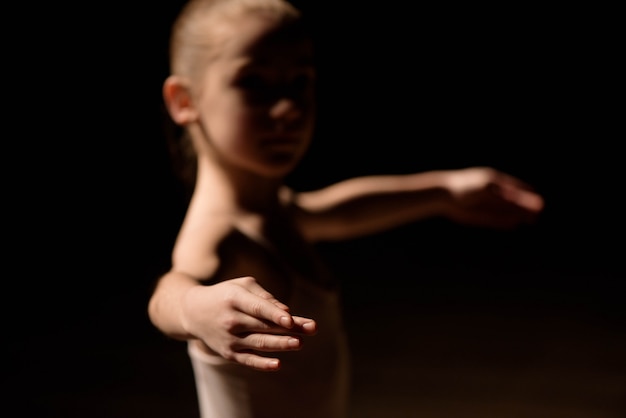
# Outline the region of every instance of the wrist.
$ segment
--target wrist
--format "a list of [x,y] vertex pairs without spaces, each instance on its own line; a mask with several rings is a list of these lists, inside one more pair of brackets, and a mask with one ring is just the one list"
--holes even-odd
[[432,177],[430,181],[432,185],[434,199],[432,199],[431,212],[432,210],[432,216],[437,217],[450,218],[455,210],[456,203],[455,192],[457,188],[458,179],[454,170],[439,170],[429,173]]
[[195,302],[198,297],[198,291],[205,286],[194,284],[183,291],[180,296],[178,316],[181,329],[181,337],[185,339],[192,339],[197,338],[193,330],[192,322],[193,324],[193,314]]

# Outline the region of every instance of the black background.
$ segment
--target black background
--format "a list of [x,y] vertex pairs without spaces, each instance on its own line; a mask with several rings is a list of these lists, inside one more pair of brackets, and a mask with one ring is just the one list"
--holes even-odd
[[[536,225],[509,233],[471,229],[432,220],[349,243],[323,245],[321,249],[338,272],[347,277],[344,287],[348,318],[373,306],[432,305],[453,309],[510,304],[530,309],[538,304],[616,323],[623,336],[624,253],[623,93],[617,59],[623,44],[616,40],[612,10],[553,9],[515,5],[488,9],[466,6],[353,5],[302,1],[312,16],[318,45],[320,110],[315,142],[305,160],[289,180],[294,187],[313,188],[354,175],[407,172],[488,164],[530,182],[546,198],[546,209]],[[5,92],[6,125],[5,278],[3,311],[6,372],[2,376],[21,408],[34,408],[40,416],[139,416],[172,410],[194,401],[188,369],[175,367],[184,356],[179,343],[166,340],[151,327],[145,312],[151,286],[158,275],[167,268],[171,246],[184,212],[184,197],[168,161],[160,87],[167,73],[167,35],[181,1],[165,3],[109,2],[102,4],[33,6],[30,10],[9,10],[6,20],[16,19],[7,39]],[[154,399],[135,394],[144,386]]]

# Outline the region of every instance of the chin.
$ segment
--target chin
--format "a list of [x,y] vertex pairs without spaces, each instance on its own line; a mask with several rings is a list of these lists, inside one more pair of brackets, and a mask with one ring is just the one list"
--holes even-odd
[[273,153],[267,160],[262,169],[268,177],[272,177],[277,178],[286,176],[292,172],[300,162],[301,158],[300,154],[296,155],[293,153]]

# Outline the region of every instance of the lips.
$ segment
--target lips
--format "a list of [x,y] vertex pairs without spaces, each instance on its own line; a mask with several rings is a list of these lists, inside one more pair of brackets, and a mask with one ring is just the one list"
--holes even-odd
[[293,136],[274,136],[266,138],[262,141],[262,147],[277,148],[292,149],[300,146],[301,142],[302,142],[301,138]]

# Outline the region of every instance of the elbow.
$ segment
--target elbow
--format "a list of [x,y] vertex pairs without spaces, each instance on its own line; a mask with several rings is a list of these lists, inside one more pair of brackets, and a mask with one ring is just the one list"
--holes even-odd
[[155,297],[153,295],[148,302],[147,311],[148,317],[150,321],[154,326],[158,328],[158,320],[157,322],[158,314],[158,303]]

